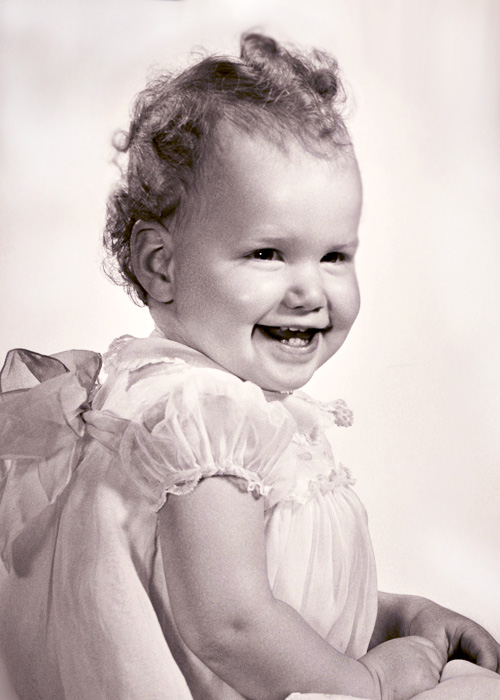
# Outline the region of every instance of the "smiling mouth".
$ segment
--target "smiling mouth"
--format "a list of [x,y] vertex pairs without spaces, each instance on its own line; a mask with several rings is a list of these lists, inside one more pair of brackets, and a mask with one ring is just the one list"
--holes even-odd
[[326,328],[313,328],[301,329],[293,327],[277,327],[258,325],[256,327],[266,336],[285,345],[292,347],[307,347],[312,341],[317,334],[329,330]]

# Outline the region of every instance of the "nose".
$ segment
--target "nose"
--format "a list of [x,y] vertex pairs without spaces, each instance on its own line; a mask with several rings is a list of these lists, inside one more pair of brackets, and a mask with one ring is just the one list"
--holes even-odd
[[313,263],[305,263],[299,266],[292,266],[289,271],[288,286],[284,298],[284,304],[291,309],[298,309],[309,312],[319,310],[323,308],[327,305],[327,301],[323,281],[322,273],[318,266]]

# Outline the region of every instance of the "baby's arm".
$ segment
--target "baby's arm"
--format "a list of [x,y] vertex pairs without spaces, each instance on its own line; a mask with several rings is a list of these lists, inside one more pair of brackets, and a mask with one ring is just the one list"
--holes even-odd
[[[390,671],[396,646],[384,652],[384,644],[358,662],[336,651],[324,640],[289,606],[273,597],[267,578],[264,533],[263,501],[241,489],[228,477],[212,477],[201,482],[190,495],[170,496],[160,515],[160,533],[166,579],[174,617],[180,634],[189,648],[217,675],[244,696],[253,700],[281,700],[292,692],[338,693],[379,700],[389,696],[381,684]],[[439,676],[439,661],[432,645],[426,646],[415,640],[395,640],[405,663],[395,664],[393,680],[402,690],[391,697],[405,699],[417,692],[434,686]],[[416,689],[407,678],[414,669],[419,677]]]
[[463,656],[481,666],[500,673],[500,646],[486,630],[471,620],[424,598],[416,596],[400,595],[379,592],[377,621],[370,645],[372,648],[388,639],[413,635],[417,635],[431,640],[438,650],[443,664],[455,655]]

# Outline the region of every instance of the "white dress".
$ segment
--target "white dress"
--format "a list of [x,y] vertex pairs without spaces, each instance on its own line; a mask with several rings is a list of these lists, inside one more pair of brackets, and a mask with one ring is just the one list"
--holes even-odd
[[[238,475],[264,500],[268,575],[273,594],[296,609],[310,626],[338,650],[356,659],[366,652],[375,621],[377,606],[376,574],[364,508],[353,491],[350,473],[335,463],[323,429],[333,424],[348,425],[349,413],[342,402],[322,405],[300,392],[288,397],[264,391],[231,375],[197,352],[153,334],[149,339],[121,338],[112,345],[105,364],[108,379],[95,394],[93,387],[100,360],[95,354],[77,350],[48,358],[21,351],[11,356],[2,377],[2,391],[22,388],[5,395],[1,456],[6,458],[0,490],[0,551],[9,574],[0,579],[0,638],[2,654],[20,700],[228,700],[242,697],[213,674],[182,642],[170,610],[157,531],[157,515],[171,494],[189,493],[201,479],[216,475]],[[91,405],[93,409],[114,418],[110,432],[85,431],[81,416]]]

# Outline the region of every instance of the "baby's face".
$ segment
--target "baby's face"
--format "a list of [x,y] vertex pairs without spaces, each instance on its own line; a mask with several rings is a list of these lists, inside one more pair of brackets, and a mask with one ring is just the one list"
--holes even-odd
[[167,336],[197,349],[240,378],[252,381],[264,389],[284,391],[298,388],[306,383],[317,369],[337,351],[344,341],[359,311],[359,293],[354,264],[362,197],[359,172],[354,157],[344,155],[329,161],[316,158],[292,142],[287,155],[264,139],[234,134],[222,155],[222,165],[204,188],[204,203],[181,232],[174,236],[173,263],[173,302],[165,308],[168,315],[161,327]]

